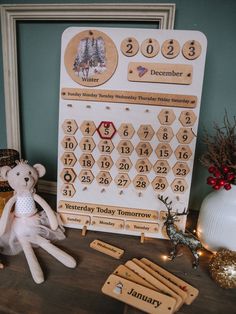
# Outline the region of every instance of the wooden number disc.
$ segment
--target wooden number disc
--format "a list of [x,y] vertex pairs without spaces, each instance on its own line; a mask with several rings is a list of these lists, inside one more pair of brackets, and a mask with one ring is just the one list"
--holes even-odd
[[177,57],[180,51],[180,46],[178,41],[173,39],[169,39],[171,40],[166,40],[162,45],[161,51],[162,51],[163,56],[169,59],[173,59],[173,58]]
[[195,40],[190,40],[186,42],[183,47],[182,52],[185,58],[189,60],[193,60],[199,57],[201,53],[201,46],[199,42]]
[[124,39],[121,44],[121,50],[124,55],[130,57],[136,55],[139,49],[139,44],[137,40],[133,37],[129,37]]
[[146,57],[151,58],[157,55],[160,49],[160,47],[158,41],[152,38],[151,38],[144,40],[141,45],[141,50],[142,54]]
[[87,30],[79,33],[73,37],[67,46],[65,52],[64,59],[65,65],[67,72],[72,79],[76,82],[84,86],[90,86],[88,87],[98,86],[104,83],[109,80],[115,71],[117,66],[118,59],[118,55],[116,47],[114,43],[111,38],[104,33],[100,31],[94,30]]

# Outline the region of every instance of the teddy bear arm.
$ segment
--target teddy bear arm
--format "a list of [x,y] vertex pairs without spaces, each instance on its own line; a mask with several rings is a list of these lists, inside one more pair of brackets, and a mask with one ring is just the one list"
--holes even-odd
[[54,212],[49,205],[43,198],[36,194],[34,194],[34,198],[35,202],[36,202],[42,207],[46,214],[48,218],[50,225],[50,226],[52,230],[56,230],[58,227],[58,222],[56,216]]
[[4,233],[6,229],[6,228],[12,208],[16,201],[16,196],[14,195],[9,199],[4,208],[3,211],[0,221],[0,235],[1,237]]

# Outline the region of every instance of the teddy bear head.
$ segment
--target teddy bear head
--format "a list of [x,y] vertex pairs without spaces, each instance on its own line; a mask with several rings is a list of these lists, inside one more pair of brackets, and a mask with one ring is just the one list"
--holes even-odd
[[32,193],[35,186],[37,182],[39,177],[42,177],[45,173],[46,171],[44,166],[40,164],[36,164],[33,166],[29,165],[27,161],[22,160],[16,162],[17,164],[14,168],[8,167],[10,166],[5,166],[1,168],[1,175],[3,179],[7,180],[12,189],[14,189],[16,193],[26,192],[30,192]]

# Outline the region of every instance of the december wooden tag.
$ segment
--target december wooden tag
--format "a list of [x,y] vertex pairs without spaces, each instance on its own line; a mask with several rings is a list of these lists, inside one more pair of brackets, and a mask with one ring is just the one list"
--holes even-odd
[[128,304],[134,307],[142,310],[148,313],[163,314],[170,314],[174,312],[175,303],[174,299],[151,289],[147,288],[135,283],[128,280],[112,274],[109,277],[105,283],[102,288],[103,293],[123,302]]
[[184,291],[186,291],[187,295],[185,302],[188,306],[189,305],[195,300],[199,293],[199,290],[189,284],[183,280],[171,273],[164,269],[158,265],[145,258],[142,258],[141,261],[142,262],[158,273],[166,278],[171,282],[178,286],[179,287]]
[[181,307],[183,303],[183,299],[176,293],[173,291],[159,280],[158,279],[154,277],[139,265],[136,263],[137,259],[133,259],[132,261],[128,261],[125,265],[137,274],[150,283],[161,293],[171,296],[176,302],[174,309],[176,311]]
[[124,250],[118,248],[107,243],[103,242],[99,240],[94,240],[94,241],[90,243],[90,247],[98,251],[108,255],[117,259],[119,259],[123,256],[124,252]]

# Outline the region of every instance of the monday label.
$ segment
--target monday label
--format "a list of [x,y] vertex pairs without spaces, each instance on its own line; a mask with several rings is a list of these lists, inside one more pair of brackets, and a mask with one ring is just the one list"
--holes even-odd
[[75,202],[60,201],[59,204],[58,208],[58,212],[66,212],[82,214],[86,214],[99,216],[100,215],[104,216],[117,217],[125,219],[135,218],[135,220],[155,220],[155,222],[158,218],[158,211],[153,210],[135,209],[112,206],[111,206],[92,204],[85,203]]

